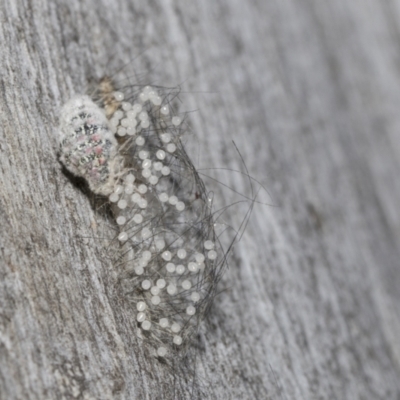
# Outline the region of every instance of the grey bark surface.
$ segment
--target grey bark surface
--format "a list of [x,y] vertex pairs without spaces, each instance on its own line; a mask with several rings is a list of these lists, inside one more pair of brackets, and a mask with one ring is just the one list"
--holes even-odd
[[[221,167],[244,171],[242,162],[231,141],[235,142],[250,173],[271,192],[270,205],[256,205],[242,240],[234,250],[217,299],[201,331],[201,340],[194,368],[203,399],[400,399],[400,1],[232,0],[190,2],[163,0],[146,2],[122,0],[2,0],[0,14],[0,399],[185,399],[200,396],[182,376],[171,377],[157,360],[146,357],[136,336],[135,312],[119,294],[115,268],[105,254],[103,237],[111,231],[108,223],[99,217],[87,193],[64,172],[58,161],[56,134],[60,108],[73,94],[87,92],[90,80],[127,64],[136,70],[139,82],[148,78],[164,87],[182,83],[185,110],[197,110],[190,115],[195,163],[200,167]],[[247,177],[229,171],[220,178],[240,193],[250,194]],[[211,180],[208,187],[224,205],[234,201],[230,193]],[[225,218],[236,227],[244,214],[231,212]]]

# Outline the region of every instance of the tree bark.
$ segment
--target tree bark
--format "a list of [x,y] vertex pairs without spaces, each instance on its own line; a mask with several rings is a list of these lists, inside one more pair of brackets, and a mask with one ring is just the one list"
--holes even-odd
[[[0,132],[0,399],[400,399],[400,113],[400,1],[237,0],[210,2],[107,0],[3,0],[0,12],[1,85]],[[117,281],[118,272],[107,254],[106,239],[114,234],[113,227],[99,212],[84,186],[65,172],[58,161],[56,135],[60,108],[74,94],[89,92],[93,80],[124,67],[133,84],[149,82],[171,87],[182,82],[182,110],[193,111],[189,119],[193,134],[187,135],[187,144],[197,168],[222,167],[231,170],[202,170],[243,195],[252,196],[248,178],[233,170],[247,171],[271,193],[270,199],[263,190],[256,204],[242,240],[235,247],[217,299],[202,327],[192,367],[196,381],[180,374],[173,377],[158,360],[147,357],[136,334],[135,312],[120,293]],[[219,183],[206,178],[208,189],[214,191],[217,205],[234,203],[239,197]],[[226,224],[239,227],[247,208],[241,205],[223,217]]]

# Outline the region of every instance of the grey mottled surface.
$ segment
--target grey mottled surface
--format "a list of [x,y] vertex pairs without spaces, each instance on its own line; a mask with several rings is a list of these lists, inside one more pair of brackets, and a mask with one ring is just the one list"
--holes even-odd
[[[155,360],[145,358],[135,334],[135,314],[119,295],[112,264],[104,254],[102,238],[111,227],[97,215],[87,195],[63,173],[57,160],[55,135],[60,107],[72,94],[86,92],[90,79],[127,64],[136,71],[138,81],[149,79],[166,86],[183,82],[182,110],[199,110],[189,116],[193,134],[190,139],[197,165],[244,169],[231,141],[235,141],[251,175],[263,183],[273,197],[261,196],[278,207],[257,205],[242,241],[236,247],[215,305],[203,330],[195,368],[203,399],[400,399],[400,1],[236,0],[186,2],[182,1],[74,0],[2,0],[0,12],[0,399],[184,399],[196,396],[180,376],[174,381]],[[220,178],[241,193],[249,193],[248,180],[236,173],[226,173]],[[209,186],[224,205],[233,201],[233,196],[211,181]],[[245,210],[226,215],[227,222],[238,226]]]

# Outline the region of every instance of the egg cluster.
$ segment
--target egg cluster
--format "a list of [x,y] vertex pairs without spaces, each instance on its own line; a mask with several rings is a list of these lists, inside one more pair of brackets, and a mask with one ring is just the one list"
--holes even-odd
[[160,89],[148,86],[129,96],[119,90],[107,95],[109,107],[104,103],[99,107],[88,96],[80,96],[70,101],[62,110],[60,139],[61,161],[75,174],[85,177],[94,193],[106,195],[113,211],[119,231],[116,241],[119,247],[117,267],[120,273],[124,294],[132,302],[141,336],[153,347],[158,357],[167,357],[169,353],[183,347],[195,332],[213,297],[224,260],[215,233],[211,206],[204,185],[181,143],[182,117],[173,114],[168,96],[161,93]]

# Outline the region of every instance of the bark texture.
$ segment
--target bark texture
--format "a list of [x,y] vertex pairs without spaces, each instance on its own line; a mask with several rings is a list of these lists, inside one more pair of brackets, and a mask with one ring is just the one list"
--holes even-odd
[[[173,399],[400,399],[400,1],[350,0],[253,0],[185,1],[159,0],[144,2],[133,0],[2,0],[0,12],[0,399]],[[182,84],[184,103],[181,109],[198,110],[189,117],[193,135],[187,138],[197,165],[244,170],[242,162],[232,143],[234,139],[251,175],[270,191],[273,206],[257,205],[241,242],[236,246],[214,306],[202,328],[194,366],[196,384],[179,374],[174,379],[159,361],[146,357],[136,335],[135,312],[119,294],[115,271],[103,243],[113,227],[100,216],[81,184],[64,173],[57,159],[56,133],[60,108],[72,94],[88,92],[91,80],[125,65],[133,82],[151,81],[164,86]],[[209,171],[241,194],[250,194],[247,177],[233,172]],[[208,186],[223,205],[234,201],[233,193],[211,180]],[[226,222],[238,227],[246,209],[226,214]]]

